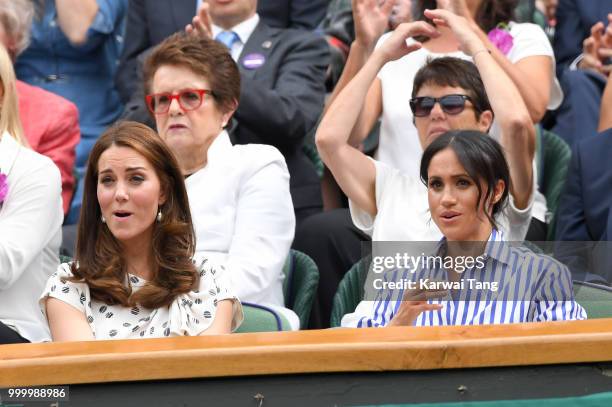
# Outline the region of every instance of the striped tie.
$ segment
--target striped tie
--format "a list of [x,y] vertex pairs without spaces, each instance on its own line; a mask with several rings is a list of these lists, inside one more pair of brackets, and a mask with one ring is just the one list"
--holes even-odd
[[235,32],[231,31],[222,31],[216,36],[215,40],[223,44],[231,51],[234,43],[239,40],[238,36]]

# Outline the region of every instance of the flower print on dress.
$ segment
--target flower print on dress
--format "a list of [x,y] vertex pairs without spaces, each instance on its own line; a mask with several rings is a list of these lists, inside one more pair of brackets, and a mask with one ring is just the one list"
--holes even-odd
[[2,172],[0,168],[0,207],[1,207],[8,194],[9,190],[8,180],[7,179],[7,175],[3,173]]
[[488,33],[488,39],[498,48],[500,52],[507,56],[514,44],[514,40],[513,36],[509,33],[509,26],[505,23],[499,23],[497,27],[492,30]]

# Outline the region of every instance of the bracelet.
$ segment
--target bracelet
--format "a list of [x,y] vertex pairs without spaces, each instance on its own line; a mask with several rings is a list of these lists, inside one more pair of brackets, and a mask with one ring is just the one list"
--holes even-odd
[[483,49],[479,50],[474,53],[473,52],[472,58],[474,59],[479,53],[486,52],[490,54],[491,54],[491,51],[485,48],[486,49]]

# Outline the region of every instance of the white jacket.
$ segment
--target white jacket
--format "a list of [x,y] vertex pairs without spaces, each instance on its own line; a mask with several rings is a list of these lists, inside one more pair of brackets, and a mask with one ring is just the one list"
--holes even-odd
[[289,174],[283,155],[273,146],[255,144],[243,145],[232,145],[227,133],[223,131],[212,143],[207,154],[207,166],[185,179],[197,241],[196,252],[225,263],[234,292],[241,301],[271,306],[288,318],[294,328],[300,325],[297,317],[291,310],[285,309],[282,289],[283,279],[282,267],[287,256],[294,236],[295,226],[295,215],[289,188]]
[[50,275],[55,272],[59,264],[59,248],[61,241],[61,226],[63,217],[61,191],[61,179],[59,171],[53,162],[48,158],[19,145],[9,134],[5,133],[0,141],[0,171],[8,176],[9,191],[0,209],[0,321],[16,330],[21,336],[33,342],[50,340],[48,325],[38,306],[38,300]]

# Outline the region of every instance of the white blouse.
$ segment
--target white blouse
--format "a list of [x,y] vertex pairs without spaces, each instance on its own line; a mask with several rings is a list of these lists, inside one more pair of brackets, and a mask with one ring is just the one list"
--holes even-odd
[[[233,301],[232,332],[242,323],[243,317],[241,304],[231,291],[227,282],[224,266],[213,265],[206,257],[195,260],[200,276],[199,286],[197,290],[178,295],[169,306],[155,309],[148,309],[138,306],[130,308],[119,305],[111,305],[92,299],[87,284],[70,282],[64,279],[72,276],[70,263],[63,263],[48,281],[39,303],[44,315],[47,296],[56,298],[72,306],[84,314],[96,339],[114,339],[151,338],[175,336],[196,336],[208,328],[214,320],[218,301],[229,299]],[[129,273],[126,282],[135,293],[142,287],[146,285],[147,281]]]

